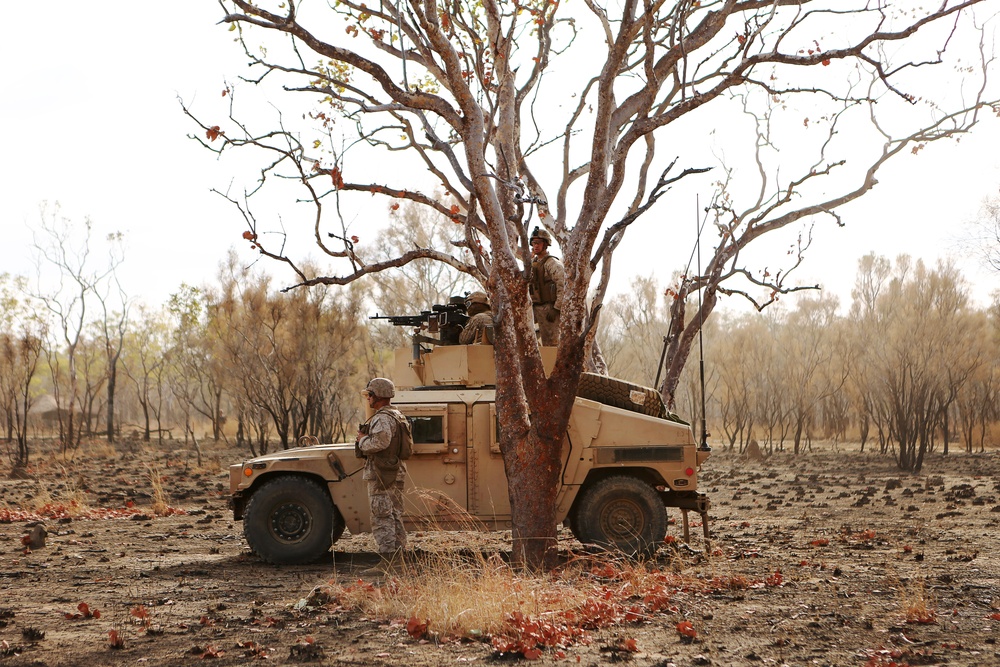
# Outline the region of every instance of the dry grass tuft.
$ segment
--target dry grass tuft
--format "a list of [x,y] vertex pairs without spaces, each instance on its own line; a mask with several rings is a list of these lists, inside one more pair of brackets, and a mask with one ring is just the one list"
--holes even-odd
[[63,489],[53,489],[39,481],[36,488],[29,499],[24,500],[19,509],[28,512],[40,514],[57,514],[64,516],[77,518],[85,515],[93,509],[88,505],[86,493],[73,481],[66,468],[62,467],[56,478],[65,480]]
[[169,507],[166,494],[163,487],[162,476],[158,467],[153,464],[147,464],[147,477],[151,486],[153,500],[151,509],[157,516],[164,516],[168,513]]
[[936,601],[927,593],[925,580],[915,580],[901,591],[901,606],[906,623],[914,624],[932,624],[937,622]]
[[[491,638],[499,653],[534,651],[537,645],[566,645],[591,629],[639,621],[651,614],[676,610],[676,597],[686,595],[680,591],[705,587],[676,553],[664,569],[611,554],[571,556],[570,560],[555,571],[544,573],[516,572],[500,554],[470,549],[428,552],[396,562],[393,574],[380,584],[360,582],[345,585],[331,584],[313,592],[316,600],[335,600],[337,604],[381,620],[404,619],[431,637]],[[415,500],[424,503],[428,516],[442,518],[450,529],[476,530],[479,523],[440,494],[416,494]]]
[[419,564],[403,564],[388,585],[374,588],[348,587],[338,595],[342,603],[377,618],[417,618],[428,621],[428,628],[437,634],[464,637],[490,636],[499,632],[506,618],[514,612],[541,617],[578,606],[586,599],[588,592],[575,585],[572,579],[558,575],[517,574],[499,555],[440,553],[432,555]]

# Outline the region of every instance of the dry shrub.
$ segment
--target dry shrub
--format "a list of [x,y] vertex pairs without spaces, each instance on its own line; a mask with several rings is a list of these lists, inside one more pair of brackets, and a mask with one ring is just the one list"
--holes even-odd
[[[360,582],[345,585],[331,584],[315,591],[311,597],[320,604],[329,601],[380,620],[405,619],[429,636],[446,637],[492,638],[494,646],[501,654],[533,651],[536,645],[568,645],[591,629],[641,621],[656,613],[677,613],[679,600],[689,595],[686,591],[706,589],[706,583],[687,570],[676,551],[665,568],[608,553],[596,555],[574,555],[557,570],[546,573],[516,572],[499,553],[486,553],[477,549],[452,549],[422,554],[416,559],[398,559],[390,576],[380,584]],[[481,524],[440,494],[421,493],[414,499],[425,504],[428,517],[442,517],[448,528],[479,530]]]
[[88,504],[85,492],[77,486],[64,467],[56,477],[65,481],[66,487],[61,490],[54,490],[39,481],[36,489],[31,498],[23,501],[19,509],[23,511],[43,515],[57,515],[77,518],[88,514],[92,509]]
[[162,476],[158,467],[152,464],[147,464],[147,477],[150,483],[153,501],[151,508],[155,515],[162,516],[168,515],[169,505],[166,494],[163,487]]
[[372,617],[386,619],[415,617],[427,621],[429,630],[438,634],[463,637],[491,636],[499,632],[506,618],[515,612],[536,617],[541,617],[579,606],[590,592],[575,584],[572,579],[558,574],[548,575],[519,574],[498,555],[440,553],[431,555],[418,565],[404,564],[398,567],[397,575],[386,585],[370,590],[366,587],[345,587],[337,596],[344,605],[357,609]]
[[901,607],[906,622],[916,624],[932,624],[937,622],[936,601],[927,593],[925,580],[917,580],[912,582],[905,588],[901,589]]

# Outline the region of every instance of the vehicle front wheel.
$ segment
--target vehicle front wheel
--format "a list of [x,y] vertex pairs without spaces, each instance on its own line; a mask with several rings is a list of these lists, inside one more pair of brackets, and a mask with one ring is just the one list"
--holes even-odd
[[251,496],[244,517],[244,534],[251,549],[264,561],[276,564],[301,564],[313,562],[329,551],[334,539],[335,528],[342,525],[343,521],[327,494],[315,481],[299,476],[282,476],[266,482]]
[[633,477],[613,476],[598,481],[587,489],[580,501],[571,524],[572,533],[583,543],[595,545],[607,549],[615,549],[632,556],[648,556],[653,554],[665,538],[667,522],[666,509],[656,490],[647,483]]

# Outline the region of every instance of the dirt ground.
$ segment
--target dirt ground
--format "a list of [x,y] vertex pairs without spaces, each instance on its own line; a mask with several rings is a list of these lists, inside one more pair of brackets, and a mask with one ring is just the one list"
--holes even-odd
[[[1000,517],[1000,454],[930,456],[921,475],[901,474],[890,459],[821,449],[798,457],[780,452],[764,460],[745,460],[717,449],[702,471],[700,488],[710,495],[713,541],[707,550],[699,538],[690,550],[667,544],[647,567],[675,571],[703,581],[724,579],[730,586],[677,589],[663,611],[589,632],[586,639],[559,651],[545,649],[537,663],[688,665],[999,665],[996,638],[1000,629],[1000,568],[993,543]],[[243,664],[265,659],[272,664],[363,665],[501,663],[521,658],[497,654],[487,641],[434,642],[409,636],[404,619],[371,619],[336,605],[302,606],[315,587],[324,583],[357,581],[359,571],[375,563],[370,536],[344,536],[330,561],[309,566],[279,568],[261,563],[248,551],[238,523],[228,513],[226,464],[241,457],[233,452],[211,452],[202,467],[193,466],[190,453],[86,457],[86,446],[71,464],[38,455],[33,479],[10,479],[9,465],[0,464],[0,666]],[[412,546],[505,549],[504,534],[422,533],[410,537]],[[152,510],[151,465],[161,476],[173,515],[157,516]],[[27,551],[21,541],[41,513],[49,533],[43,546]],[[560,547],[568,554],[581,547],[565,532]]]

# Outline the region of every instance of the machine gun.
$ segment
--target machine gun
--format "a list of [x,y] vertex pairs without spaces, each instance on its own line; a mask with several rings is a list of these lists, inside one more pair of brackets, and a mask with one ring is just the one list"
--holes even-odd
[[[413,339],[415,344],[422,342],[440,345],[453,345],[458,344],[459,335],[469,319],[465,304],[465,298],[461,296],[452,296],[447,304],[436,304],[428,311],[423,311],[415,315],[382,316],[377,314],[368,318],[374,320],[388,320],[393,326],[409,326],[415,329]],[[438,334],[438,338],[419,335],[419,331],[425,329],[432,334]]]

